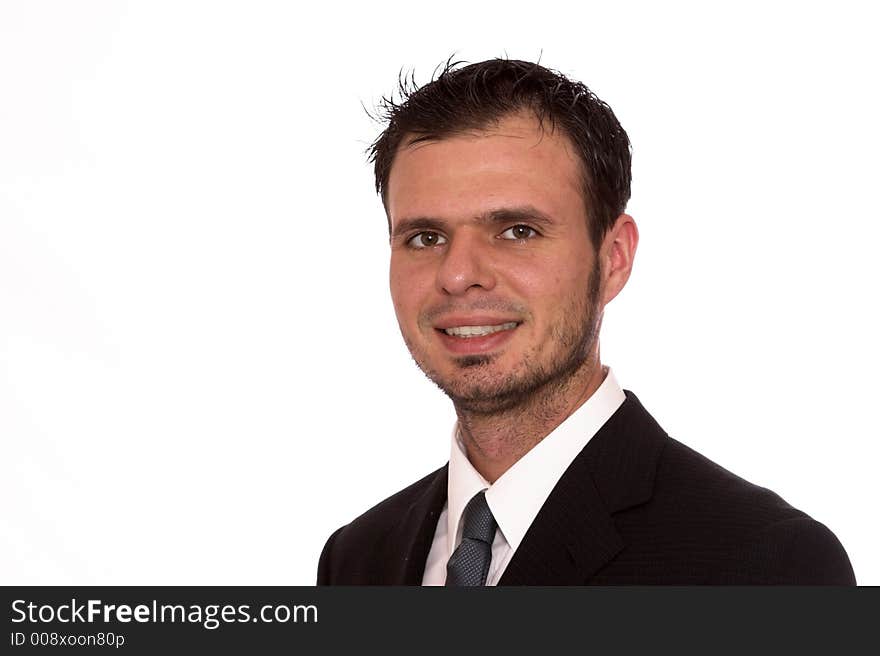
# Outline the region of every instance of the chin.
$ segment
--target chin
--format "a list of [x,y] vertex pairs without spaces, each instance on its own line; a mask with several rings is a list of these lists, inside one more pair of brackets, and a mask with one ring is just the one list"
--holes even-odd
[[[508,396],[510,392],[511,381],[509,375],[504,375],[487,371],[481,371],[471,370],[473,375],[461,374],[433,380],[452,400],[473,403],[491,402],[495,399]],[[506,381],[506,385],[502,385],[501,380]]]

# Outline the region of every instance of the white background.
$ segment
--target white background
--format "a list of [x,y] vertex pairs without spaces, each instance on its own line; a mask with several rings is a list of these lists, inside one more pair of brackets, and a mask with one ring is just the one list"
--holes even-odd
[[451,53],[470,62],[502,55],[535,60],[583,81],[612,106],[634,143],[633,213],[642,233],[634,273],[626,290],[606,309],[602,357],[671,435],[827,524],[846,546],[860,583],[880,585],[877,461],[878,278],[878,46],[869,3],[698,3],[484,2],[402,3],[186,2],[5,2],[0,10],[0,584],[312,584],[321,547],[333,529],[447,461],[453,413],[449,402],[416,370],[400,338],[387,289],[387,229],[364,150],[380,130],[362,110],[393,89],[401,67],[423,82]]

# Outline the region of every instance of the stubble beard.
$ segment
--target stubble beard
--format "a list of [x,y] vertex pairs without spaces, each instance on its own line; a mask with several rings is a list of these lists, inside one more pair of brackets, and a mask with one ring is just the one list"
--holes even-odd
[[551,328],[551,341],[557,346],[548,363],[537,363],[538,349],[529,351],[515,367],[500,379],[488,380],[488,371],[497,357],[490,355],[476,355],[457,357],[454,361],[459,370],[455,377],[444,377],[429,366],[425,357],[417,351],[409,340],[405,340],[416,363],[426,376],[450,398],[459,414],[492,415],[534,405],[539,400],[549,403],[551,399],[562,395],[577,373],[585,367],[596,343],[601,316],[598,302],[600,273],[597,261],[590,274],[586,297],[561,315],[559,322]]

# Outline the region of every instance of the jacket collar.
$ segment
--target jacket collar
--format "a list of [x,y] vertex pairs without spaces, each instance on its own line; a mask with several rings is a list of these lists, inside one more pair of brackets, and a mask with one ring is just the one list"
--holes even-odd
[[625,547],[625,542],[616,529],[612,517],[615,513],[646,502],[652,496],[658,459],[667,435],[646,411],[632,392],[626,391],[626,400],[572,462],[551,493],[501,577],[500,585],[562,585],[586,582]]
[[[532,524],[501,578],[499,585],[560,585],[585,582],[622,550],[626,544],[614,526],[612,514],[647,502],[652,495],[658,459],[667,436],[631,391],[625,391],[626,400],[587,444],[561,477]],[[393,584],[420,585],[423,576],[425,564],[447,493],[448,465],[435,472],[424,492],[414,501],[386,542],[387,582]]]
[[432,543],[438,520],[447,498],[448,464],[434,472],[426,488],[408,509],[395,529],[390,534],[386,543],[386,562],[389,568],[385,582],[394,585],[421,585],[427,558]]

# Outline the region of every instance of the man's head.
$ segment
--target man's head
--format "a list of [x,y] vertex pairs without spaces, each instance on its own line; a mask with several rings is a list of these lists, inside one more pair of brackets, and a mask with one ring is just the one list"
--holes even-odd
[[491,129],[502,117],[525,110],[533,112],[542,127],[559,131],[569,139],[580,164],[579,176],[594,246],[598,247],[604,235],[625,208],[631,194],[631,154],[628,136],[609,107],[583,84],[537,64],[516,60],[494,59],[458,68],[452,62],[432,81],[420,88],[402,78],[400,84],[400,103],[387,98],[381,103],[387,127],[373,143],[369,153],[374,166],[376,188],[388,212],[388,186],[391,169],[401,146],[423,140],[437,140],[464,133]]
[[598,333],[603,306],[624,286],[638,235],[631,219],[622,213],[629,196],[629,142],[610,109],[582,86],[539,66],[516,61],[495,60],[458,69],[448,67],[434,82],[411,92],[389,112],[390,124],[374,145],[377,182],[388,215],[391,238],[391,290],[401,332],[418,366],[464,410],[491,414],[521,405],[542,390],[562,389],[598,362]]

